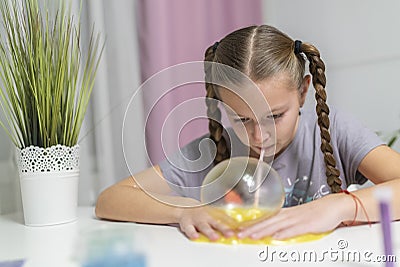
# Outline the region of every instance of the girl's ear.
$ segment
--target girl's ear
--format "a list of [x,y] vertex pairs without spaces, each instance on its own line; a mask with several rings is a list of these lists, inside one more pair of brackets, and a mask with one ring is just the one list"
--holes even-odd
[[310,86],[311,81],[311,77],[310,75],[306,75],[303,79],[302,83],[299,89],[299,96],[300,106],[302,107],[304,105],[306,98],[309,86]]

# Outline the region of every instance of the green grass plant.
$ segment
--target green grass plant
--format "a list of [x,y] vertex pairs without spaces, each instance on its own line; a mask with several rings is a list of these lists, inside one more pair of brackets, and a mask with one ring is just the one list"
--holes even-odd
[[95,80],[96,74],[104,48],[104,43],[101,42],[100,34],[94,34],[94,26],[91,30],[88,48],[83,57],[81,44],[80,17],[76,22],[71,14],[71,5],[67,6],[65,0],[61,0],[57,10],[52,17],[47,4],[39,6],[38,0],[0,0],[0,11],[2,18],[3,33],[0,40],[0,103],[5,119],[0,123],[15,145],[19,148],[24,148],[32,145],[46,148],[58,144],[69,146],[76,146]]

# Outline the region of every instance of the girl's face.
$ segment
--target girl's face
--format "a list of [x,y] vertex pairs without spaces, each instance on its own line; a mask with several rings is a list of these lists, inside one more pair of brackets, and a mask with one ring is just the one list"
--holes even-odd
[[[226,89],[221,89],[218,91],[221,99],[228,108],[225,109],[233,128],[241,141],[250,147],[251,151],[251,155],[255,156],[259,155],[262,147],[266,149],[265,157],[275,157],[285,150],[294,138],[297,128],[299,117],[299,109],[304,103],[306,95],[310,82],[310,76],[306,75],[299,89],[289,77],[286,73],[282,73],[262,81],[256,83],[265,99],[262,101],[256,101],[263,96],[256,96],[253,90],[253,95],[250,94],[247,99],[251,98],[256,99],[255,104],[251,99],[250,104],[231,91]],[[252,105],[257,105],[257,107],[249,107]]]

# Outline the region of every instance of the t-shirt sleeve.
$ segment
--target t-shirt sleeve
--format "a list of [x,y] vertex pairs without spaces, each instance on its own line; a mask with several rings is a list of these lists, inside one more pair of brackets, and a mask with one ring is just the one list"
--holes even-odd
[[[336,110],[334,110],[333,122],[331,122],[331,128],[332,140],[336,140],[338,149],[339,157],[343,166],[345,178],[347,185],[354,184],[364,184],[367,180],[362,174],[358,172],[358,168],[361,162],[369,152],[378,146],[385,144],[377,135],[376,133],[366,127],[358,120],[352,116],[343,112]],[[332,133],[336,135],[335,137]]]
[[208,135],[204,135],[185,146],[171,155],[167,155],[166,159],[160,162],[159,166],[165,178],[175,195],[200,199],[200,187],[206,175],[213,166],[213,161],[216,151],[215,146],[208,137]]

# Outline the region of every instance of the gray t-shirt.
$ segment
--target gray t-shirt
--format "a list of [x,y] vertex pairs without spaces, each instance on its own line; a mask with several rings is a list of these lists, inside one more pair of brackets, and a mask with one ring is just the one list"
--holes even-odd
[[[324,158],[320,148],[321,143],[320,132],[317,122],[317,116],[314,111],[303,110],[299,120],[298,128],[295,137],[288,147],[273,161],[272,166],[281,176],[286,196],[284,206],[293,206],[314,200],[330,193],[330,189],[326,181]],[[384,143],[375,133],[363,126],[360,122],[346,114],[335,109],[331,109],[330,116],[330,125],[331,143],[342,183],[342,188],[346,188],[351,184],[363,184],[368,180],[358,172],[359,165],[363,158],[374,148]],[[164,176],[176,194],[183,196],[199,199],[199,189],[205,176],[212,168],[213,164],[204,164],[211,161],[215,153],[215,147],[208,142],[202,142],[210,136],[206,135],[184,146],[179,152],[162,161],[159,165]],[[237,137],[231,129],[223,135],[228,137],[228,145],[234,148],[231,156],[248,156],[248,149]]]

